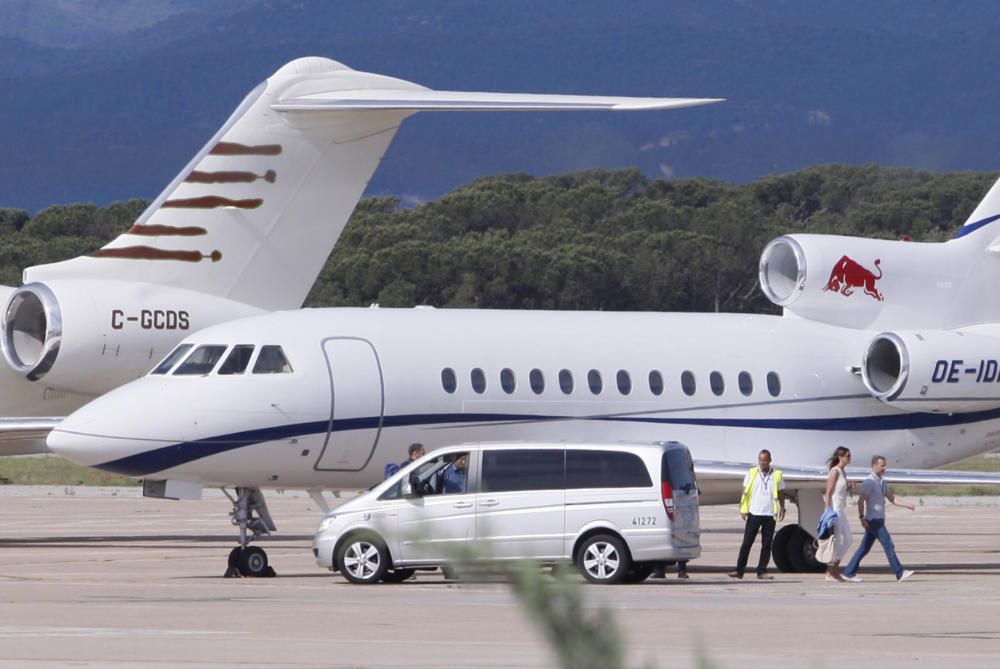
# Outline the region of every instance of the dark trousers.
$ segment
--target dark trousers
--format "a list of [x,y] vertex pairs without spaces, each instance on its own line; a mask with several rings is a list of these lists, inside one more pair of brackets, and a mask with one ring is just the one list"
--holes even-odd
[[899,580],[904,570],[896,555],[893,542],[890,534],[886,528],[884,519],[870,519],[863,538],[851,560],[842,573],[849,576],[855,576],[861,561],[869,552],[876,541],[881,543],[892,570]]
[[762,544],[757,569],[757,574],[765,574],[771,557],[771,547],[776,524],[774,516],[760,516],[748,514],[745,527],[743,542],[740,549],[736,570],[740,575],[744,574],[751,548],[760,530],[762,535]]

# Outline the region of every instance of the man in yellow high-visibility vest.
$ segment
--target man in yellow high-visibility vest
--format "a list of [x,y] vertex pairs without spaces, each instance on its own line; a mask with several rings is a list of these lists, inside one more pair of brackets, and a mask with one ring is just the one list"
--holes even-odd
[[741,517],[746,521],[743,541],[739,553],[736,569],[728,573],[730,577],[742,579],[745,571],[751,548],[759,531],[762,535],[762,546],[757,568],[757,578],[765,580],[774,579],[766,572],[771,556],[771,546],[777,521],[783,520],[785,515],[784,481],[782,471],[771,468],[771,453],[765,449],[758,454],[758,466],[751,468],[744,478],[740,509]]

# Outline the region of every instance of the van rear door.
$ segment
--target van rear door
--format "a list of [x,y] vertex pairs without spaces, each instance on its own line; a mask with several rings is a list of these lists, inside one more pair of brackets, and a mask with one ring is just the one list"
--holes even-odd
[[676,548],[700,546],[700,525],[698,491],[692,459],[687,448],[678,445],[667,448],[662,455],[661,476],[661,485],[664,504],[667,509],[668,517],[671,516],[673,541]]

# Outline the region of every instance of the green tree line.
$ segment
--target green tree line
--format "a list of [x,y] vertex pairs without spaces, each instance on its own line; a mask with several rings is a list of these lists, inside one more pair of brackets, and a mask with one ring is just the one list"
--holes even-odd
[[[366,198],[358,206],[307,299],[306,306],[414,306],[551,309],[772,312],[776,310],[757,289],[757,262],[767,241],[785,233],[822,233],[941,242],[951,237],[996,179],[996,174],[927,172],[867,166],[826,165],[737,185],[705,179],[663,180],[646,178],[639,170],[594,170],[537,178],[522,173],[479,179],[432,202],[405,209],[396,198]],[[22,210],[0,209],[0,284],[17,285],[22,268],[88,253],[126,229],[144,209],[145,202],[133,200],[102,208],[87,204],[49,207],[32,218]]]

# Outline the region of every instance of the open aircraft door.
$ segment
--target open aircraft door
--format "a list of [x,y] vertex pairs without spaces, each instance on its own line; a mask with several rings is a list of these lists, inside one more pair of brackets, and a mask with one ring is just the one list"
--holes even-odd
[[326,471],[360,471],[368,464],[379,441],[383,419],[384,393],[382,374],[379,360],[373,345],[365,339],[349,337],[335,337],[324,340],[322,344],[328,368],[331,390],[331,414],[327,437],[314,469]]

